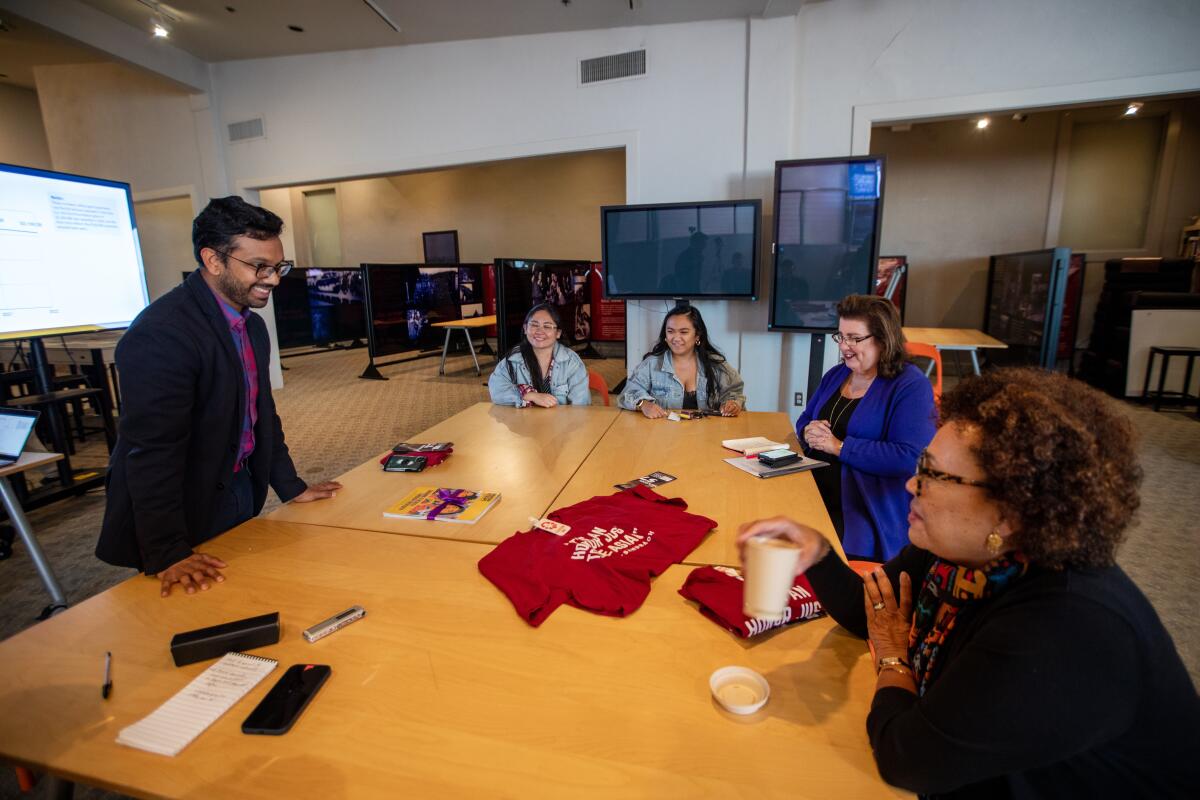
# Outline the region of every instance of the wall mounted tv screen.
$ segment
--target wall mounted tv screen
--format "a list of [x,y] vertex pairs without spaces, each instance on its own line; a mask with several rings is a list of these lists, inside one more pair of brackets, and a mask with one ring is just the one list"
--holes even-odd
[[606,206],[601,209],[602,245],[605,281],[604,295],[611,298],[706,298],[755,299],[762,203],[758,200],[733,201],[658,205]]
[[560,343],[569,346],[589,343],[591,339],[592,313],[588,280],[594,266],[588,261],[513,259],[494,259],[497,276],[497,324],[499,352],[504,353],[521,342],[523,320],[531,307],[543,303],[554,306],[560,317],[563,328]]
[[848,294],[872,294],[877,261],[884,187],[884,158],[878,156],[776,161],[775,182],[775,250],[769,329],[827,333],[837,329],[836,304]]
[[985,307],[984,332],[1008,344],[1007,349],[992,348],[987,353],[989,361],[1001,366],[1039,366],[1052,369],[1056,364],[1071,253],[1067,247],[994,255],[990,258],[987,297]]
[[413,350],[430,350],[442,347],[445,338],[442,330],[432,327],[434,323],[483,316],[483,264],[434,265],[414,264],[362,264],[366,291],[370,354],[372,358]]
[[120,182],[0,164],[0,334],[3,338],[73,330],[124,328],[149,304],[129,184]]

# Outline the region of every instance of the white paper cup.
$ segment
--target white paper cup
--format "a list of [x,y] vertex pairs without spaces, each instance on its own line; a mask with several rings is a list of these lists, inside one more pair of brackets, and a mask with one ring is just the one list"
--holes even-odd
[[728,666],[717,669],[710,677],[710,690],[715,700],[730,713],[744,715],[753,713],[758,710],[767,702],[770,692],[768,683],[764,677],[756,672],[747,668],[738,666]]
[[747,540],[744,550],[743,589],[743,613],[752,618],[768,621],[780,621],[785,619],[790,591],[794,584],[800,553],[799,547],[787,539],[768,536],[756,536]]

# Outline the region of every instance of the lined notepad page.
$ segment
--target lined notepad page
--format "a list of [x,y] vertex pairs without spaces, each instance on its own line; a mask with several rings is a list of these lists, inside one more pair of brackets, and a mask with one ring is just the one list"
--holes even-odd
[[279,664],[276,660],[239,653],[228,653],[198,676],[182,690],[143,719],[121,730],[116,740],[120,744],[164,755],[175,756],[271,672]]

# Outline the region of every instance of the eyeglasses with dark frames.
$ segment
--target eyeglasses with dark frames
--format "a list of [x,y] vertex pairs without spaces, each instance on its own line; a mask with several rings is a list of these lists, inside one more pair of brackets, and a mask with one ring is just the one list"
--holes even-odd
[[918,458],[915,476],[916,482],[916,497],[920,496],[923,489],[923,479],[927,479],[987,489],[994,487],[990,482],[973,480],[931,468],[928,464],[929,456],[927,451],[923,451]]
[[284,260],[275,265],[263,264],[256,264],[237,257],[227,252],[215,251],[226,258],[230,258],[254,269],[255,269],[257,279],[264,279],[268,278],[272,275],[276,274],[281,278],[287,275],[294,266],[294,262],[289,260]]
[[839,332],[831,335],[831,339],[838,344],[845,342],[853,346],[856,346],[869,339],[873,338],[873,335],[868,335],[859,337],[857,336],[844,335]]

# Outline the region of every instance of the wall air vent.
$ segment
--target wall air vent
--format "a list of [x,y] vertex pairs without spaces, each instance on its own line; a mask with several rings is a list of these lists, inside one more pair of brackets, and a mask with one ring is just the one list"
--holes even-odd
[[227,126],[229,142],[236,143],[265,138],[265,128],[263,118],[260,117],[228,124]]
[[644,77],[647,72],[647,58],[645,49],[580,60],[579,82],[582,86],[595,83]]

